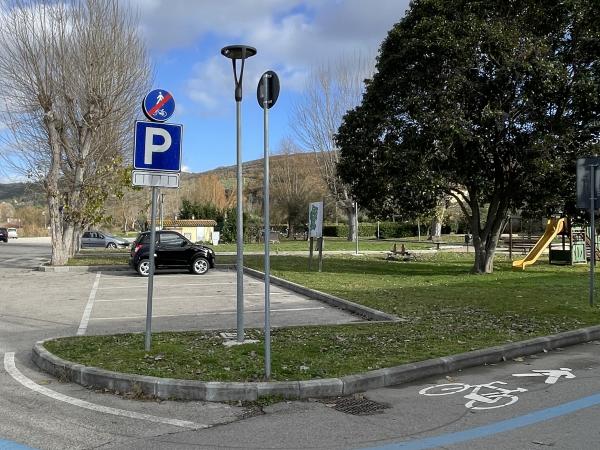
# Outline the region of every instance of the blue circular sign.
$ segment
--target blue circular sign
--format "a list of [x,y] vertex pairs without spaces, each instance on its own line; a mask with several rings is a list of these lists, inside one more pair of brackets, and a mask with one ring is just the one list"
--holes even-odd
[[156,89],[149,92],[144,98],[142,106],[143,112],[150,121],[163,122],[169,119],[175,111],[175,102],[173,96],[167,91],[163,89]]

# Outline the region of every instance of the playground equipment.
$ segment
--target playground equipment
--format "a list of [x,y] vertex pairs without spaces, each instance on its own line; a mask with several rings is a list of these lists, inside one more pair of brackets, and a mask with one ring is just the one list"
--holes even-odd
[[539,258],[545,248],[549,246],[553,239],[565,228],[566,220],[565,218],[561,218],[552,217],[548,221],[544,235],[541,237],[531,251],[522,259],[513,261],[512,266],[514,268],[520,268],[524,270],[527,266],[534,264]]

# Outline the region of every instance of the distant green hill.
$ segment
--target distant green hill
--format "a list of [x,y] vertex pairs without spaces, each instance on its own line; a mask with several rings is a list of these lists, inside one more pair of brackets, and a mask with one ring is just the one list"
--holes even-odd
[[[39,186],[31,183],[9,183],[7,184],[0,184],[0,202],[5,201],[15,202],[21,204],[31,204],[39,206],[44,205],[44,196],[42,191]],[[223,183],[226,189],[234,189],[236,182],[236,175],[237,169],[236,165],[218,167],[218,168],[199,173],[182,173],[181,178],[182,185],[192,182],[197,177],[208,174],[215,174]],[[262,186],[263,163],[263,159],[255,160],[243,162],[244,182],[244,186]],[[305,153],[293,155],[273,155],[270,157],[271,163],[282,158],[313,158],[312,153]]]
[[30,183],[8,183],[6,184],[0,184],[0,201],[4,201],[13,203],[41,205],[45,202],[41,191],[39,187]]

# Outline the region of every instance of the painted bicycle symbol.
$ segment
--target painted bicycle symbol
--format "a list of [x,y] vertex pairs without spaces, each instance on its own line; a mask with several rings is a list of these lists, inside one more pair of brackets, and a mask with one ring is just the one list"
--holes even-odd
[[511,405],[518,401],[518,397],[513,393],[526,392],[526,388],[507,389],[496,385],[506,385],[507,383],[500,381],[495,381],[489,383],[477,385],[471,385],[464,383],[453,383],[431,386],[420,390],[419,394],[430,396],[439,396],[448,395],[470,391],[463,397],[469,400],[465,405],[468,409],[481,410],[498,408]]

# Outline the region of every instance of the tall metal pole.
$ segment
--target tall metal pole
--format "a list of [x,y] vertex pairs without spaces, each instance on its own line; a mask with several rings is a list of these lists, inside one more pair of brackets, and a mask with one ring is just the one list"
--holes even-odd
[[356,241],[356,245],[355,254],[358,255],[359,253],[359,233],[358,214],[358,204],[356,200],[354,204],[355,208],[355,225]]
[[244,342],[244,323],[243,270],[243,177],[242,166],[241,143],[241,100],[236,101],[237,144],[237,225],[236,232],[237,256],[236,260],[237,276],[237,342]]
[[262,80],[264,91],[263,109],[264,113],[264,212],[264,294],[265,298],[264,325],[264,350],[265,376],[267,380],[271,378],[271,355],[270,322],[270,198],[269,175],[269,137],[268,133],[269,127],[269,108],[268,73],[265,73]]
[[[243,189],[241,143],[241,115],[242,85],[245,59],[253,56],[257,53],[255,48],[245,45],[234,45],[221,48],[221,54],[226,57],[231,59],[234,77],[235,86],[235,90],[234,94],[236,103],[236,125],[237,131],[236,136],[237,146],[236,150],[237,156],[237,231],[236,235],[237,243],[237,256],[236,260],[237,272],[237,342],[244,342],[244,320],[243,316],[244,312],[243,283]],[[241,60],[241,66],[238,78],[236,67],[236,61]]]
[[157,192],[157,188],[152,186],[151,224],[149,256],[149,260],[150,268],[148,280],[147,301],[146,326],[145,335],[145,351],[150,351],[151,347],[152,308],[153,286],[153,281],[155,265],[154,256],[155,252],[156,226],[156,214]]
[[163,229],[164,215],[163,209],[164,205],[164,193],[160,193],[160,227],[161,231]]
[[596,194],[595,187],[595,173],[596,165],[590,165],[590,236],[591,243],[590,244],[591,253],[590,251],[590,283],[589,302],[590,306],[594,306],[594,287],[595,265],[595,255],[596,251],[595,244],[596,237],[595,228],[595,198]]

